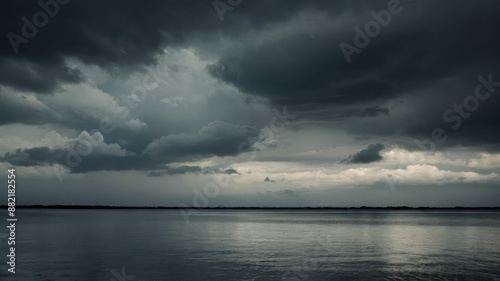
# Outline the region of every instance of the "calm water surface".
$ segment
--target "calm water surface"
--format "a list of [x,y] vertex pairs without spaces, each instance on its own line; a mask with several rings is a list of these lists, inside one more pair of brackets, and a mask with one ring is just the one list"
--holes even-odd
[[500,280],[500,212],[344,211],[204,211],[191,217],[188,225],[178,210],[19,210],[17,228],[17,261],[15,278],[8,274],[6,263],[7,245],[4,237],[0,245],[2,260],[0,280],[104,280],[108,281],[199,280],[421,280]]

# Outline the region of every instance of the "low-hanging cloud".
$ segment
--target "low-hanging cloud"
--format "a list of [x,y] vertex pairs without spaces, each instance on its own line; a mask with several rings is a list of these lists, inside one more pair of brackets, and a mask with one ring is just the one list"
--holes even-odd
[[385,147],[384,145],[380,144],[369,144],[368,147],[352,155],[348,158],[343,161],[344,163],[355,164],[366,164],[374,162],[381,161],[383,158],[381,154],[381,152]]

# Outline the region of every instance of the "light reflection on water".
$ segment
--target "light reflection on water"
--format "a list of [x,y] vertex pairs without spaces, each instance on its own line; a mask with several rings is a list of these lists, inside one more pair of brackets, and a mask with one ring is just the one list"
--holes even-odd
[[[18,210],[16,280],[109,280],[113,278],[112,269],[119,273],[124,267],[128,276],[135,276],[134,280],[366,280],[489,280],[500,279],[500,213],[490,212],[339,211],[205,211],[190,218],[191,224],[186,224],[178,210]],[[7,266],[2,263],[0,277],[3,281],[7,275]],[[0,245],[2,253],[6,253],[6,242]]]

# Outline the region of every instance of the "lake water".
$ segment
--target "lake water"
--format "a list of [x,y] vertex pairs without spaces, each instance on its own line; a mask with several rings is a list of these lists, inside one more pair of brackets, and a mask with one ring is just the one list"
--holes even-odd
[[8,273],[6,264],[7,246],[5,237],[0,244],[2,259],[0,280],[104,280],[108,281],[199,280],[427,280],[500,280],[500,212],[337,211],[203,211],[191,217],[188,225],[178,210],[36,210],[17,210],[16,275]]

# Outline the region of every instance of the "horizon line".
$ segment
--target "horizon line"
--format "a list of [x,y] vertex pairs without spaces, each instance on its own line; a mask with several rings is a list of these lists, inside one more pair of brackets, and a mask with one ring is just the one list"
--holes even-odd
[[[483,207],[466,207],[462,206],[446,207],[439,207],[421,206],[417,207],[405,206],[393,206],[377,207],[373,206],[347,207],[320,206],[286,207],[277,207],[263,206],[265,207],[251,206],[247,207],[241,206],[228,207],[224,206],[205,207],[183,206],[130,206],[108,205],[62,205],[58,204],[52,205],[47,205],[36,204],[32,205],[17,205],[16,208],[21,209],[176,209],[180,210],[185,209],[208,210],[500,210],[500,206]],[[7,205],[0,205],[0,208],[7,208]]]

